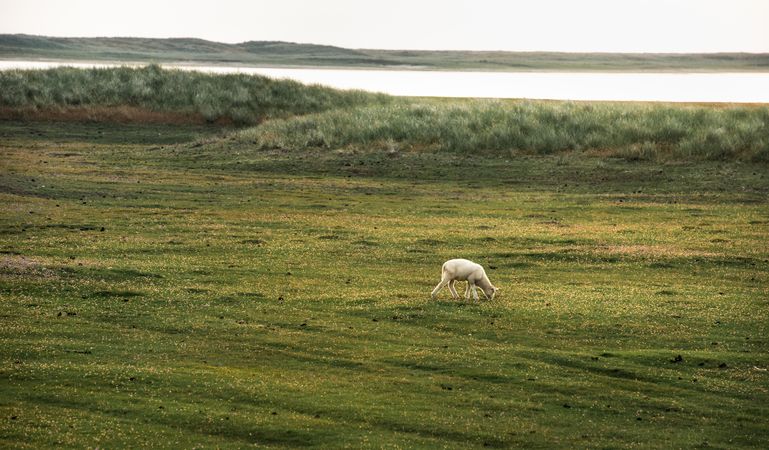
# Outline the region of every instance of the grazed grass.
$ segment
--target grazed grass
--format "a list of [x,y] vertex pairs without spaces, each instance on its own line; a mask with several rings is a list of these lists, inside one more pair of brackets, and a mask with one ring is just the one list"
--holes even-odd
[[[148,447],[438,447],[762,448],[767,446],[769,269],[767,197],[769,178],[765,165],[705,162],[682,165],[562,156],[473,159],[452,152],[274,151],[223,142],[170,145],[159,127],[129,127],[121,145],[119,126],[35,124],[31,134],[24,124],[0,123],[2,160],[0,232],[0,359],[0,443],[17,448]],[[501,291],[497,301],[478,304],[428,299],[443,259],[460,255],[482,262]],[[180,129],[179,140],[212,133],[208,128]]]

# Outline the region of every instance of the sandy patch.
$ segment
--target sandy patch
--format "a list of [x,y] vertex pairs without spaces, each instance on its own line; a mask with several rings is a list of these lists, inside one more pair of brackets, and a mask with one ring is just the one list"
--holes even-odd
[[0,257],[0,274],[27,275],[42,276],[48,278],[53,277],[53,272],[42,265],[42,263],[37,259],[21,255],[11,254],[5,254]]

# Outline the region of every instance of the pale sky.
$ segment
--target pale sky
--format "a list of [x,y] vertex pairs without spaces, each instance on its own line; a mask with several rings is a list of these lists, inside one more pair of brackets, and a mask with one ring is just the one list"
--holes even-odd
[[769,0],[402,0],[371,1],[359,0],[277,0],[267,1],[209,0],[203,1],[121,0],[0,0],[0,33],[19,33],[65,37],[121,36],[140,37],[193,37],[221,42],[234,43],[252,40],[275,40],[332,45],[350,48],[608,52],[769,52]]

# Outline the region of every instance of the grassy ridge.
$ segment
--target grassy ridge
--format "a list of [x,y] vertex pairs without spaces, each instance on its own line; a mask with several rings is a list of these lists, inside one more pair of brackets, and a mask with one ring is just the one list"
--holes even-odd
[[572,151],[636,159],[676,159],[680,160],[733,159],[769,161],[769,107],[732,107],[724,108],[654,105],[489,101],[398,102],[379,106],[366,106],[274,121],[238,133],[239,140],[253,143],[262,148],[288,148],[295,149],[318,148],[337,148],[446,151],[451,152],[508,155],[512,153],[547,154]]
[[[365,448],[767,448],[769,404],[769,261],[769,176],[764,165],[722,162],[663,165],[654,162],[558,156],[476,158],[457,152],[274,151],[241,144],[228,152],[199,138],[211,128],[97,124],[0,122],[0,202],[0,414],[0,448],[268,447]],[[449,299],[445,290],[436,301],[429,300],[442,260],[459,255],[483,262],[501,293],[495,301],[475,305]]]
[[0,34],[0,58],[43,58],[145,62],[194,62],[212,64],[245,64],[278,66],[375,67],[471,70],[504,71],[539,70],[592,71],[764,71],[769,70],[769,54],[722,53],[718,54],[636,54],[470,51],[419,51],[348,49],[330,46],[263,41],[254,41],[235,44],[227,44],[196,39],[100,38],[63,38]]
[[0,72],[0,107],[19,110],[42,110],[76,108],[120,107],[129,106],[156,112],[191,114],[210,122],[220,120],[231,121],[241,124],[257,123],[268,118],[286,116],[388,101],[387,97],[359,91],[344,91],[318,86],[309,86],[289,80],[276,80],[266,77],[240,74],[216,75],[176,70],[165,70],[156,65],[150,65],[143,68],[74,69],[65,67],[46,70],[13,70]]
[[21,111],[28,117],[49,117],[52,111],[60,111],[60,117],[73,116],[79,118],[78,111],[87,111],[91,120],[110,120],[113,109],[130,108],[162,115],[157,120],[147,113],[138,117],[156,121],[165,121],[163,115],[185,115],[181,121],[221,121],[247,125],[268,121],[255,128],[241,131],[234,137],[234,141],[263,148],[385,149],[390,151],[407,150],[514,154],[547,154],[563,152],[585,152],[599,155],[648,160],[728,160],[769,161],[769,106],[736,106],[720,107],[643,104],[472,100],[425,100],[401,99],[358,91],[345,91],[252,75],[214,75],[176,70],[163,70],[155,64],[142,68],[81,69],[61,68],[39,71],[0,71],[0,109],[10,116]]

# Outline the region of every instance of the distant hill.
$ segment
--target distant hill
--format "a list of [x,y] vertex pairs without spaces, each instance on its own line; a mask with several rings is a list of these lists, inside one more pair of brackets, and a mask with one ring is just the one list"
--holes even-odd
[[769,54],[728,53],[706,54],[638,54],[604,53],[511,52],[489,51],[434,51],[349,49],[331,46],[273,41],[252,41],[236,44],[221,43],[191,38],[154,39],[150,38],[62,38],[15,34],[0,34],[0,59],[52,59],[59,60],[191,63],[260,66],[296,66],[366,68],[402,68],[450,70],[529,71],[539,70],[568,71],[769,71]]
[[0,35],[0,58],[8,59],[29,58],[102,61],[164,62],[259,65],[264,64],[286,66],[396,66],[404,63],[397,60],[384,60],[380,57],[369,55],[365,52],[329,46],[269,41],[253,41],[236,44],[228,44],[190,38],[155,39],[147,38],[62,38],[21,35]]

